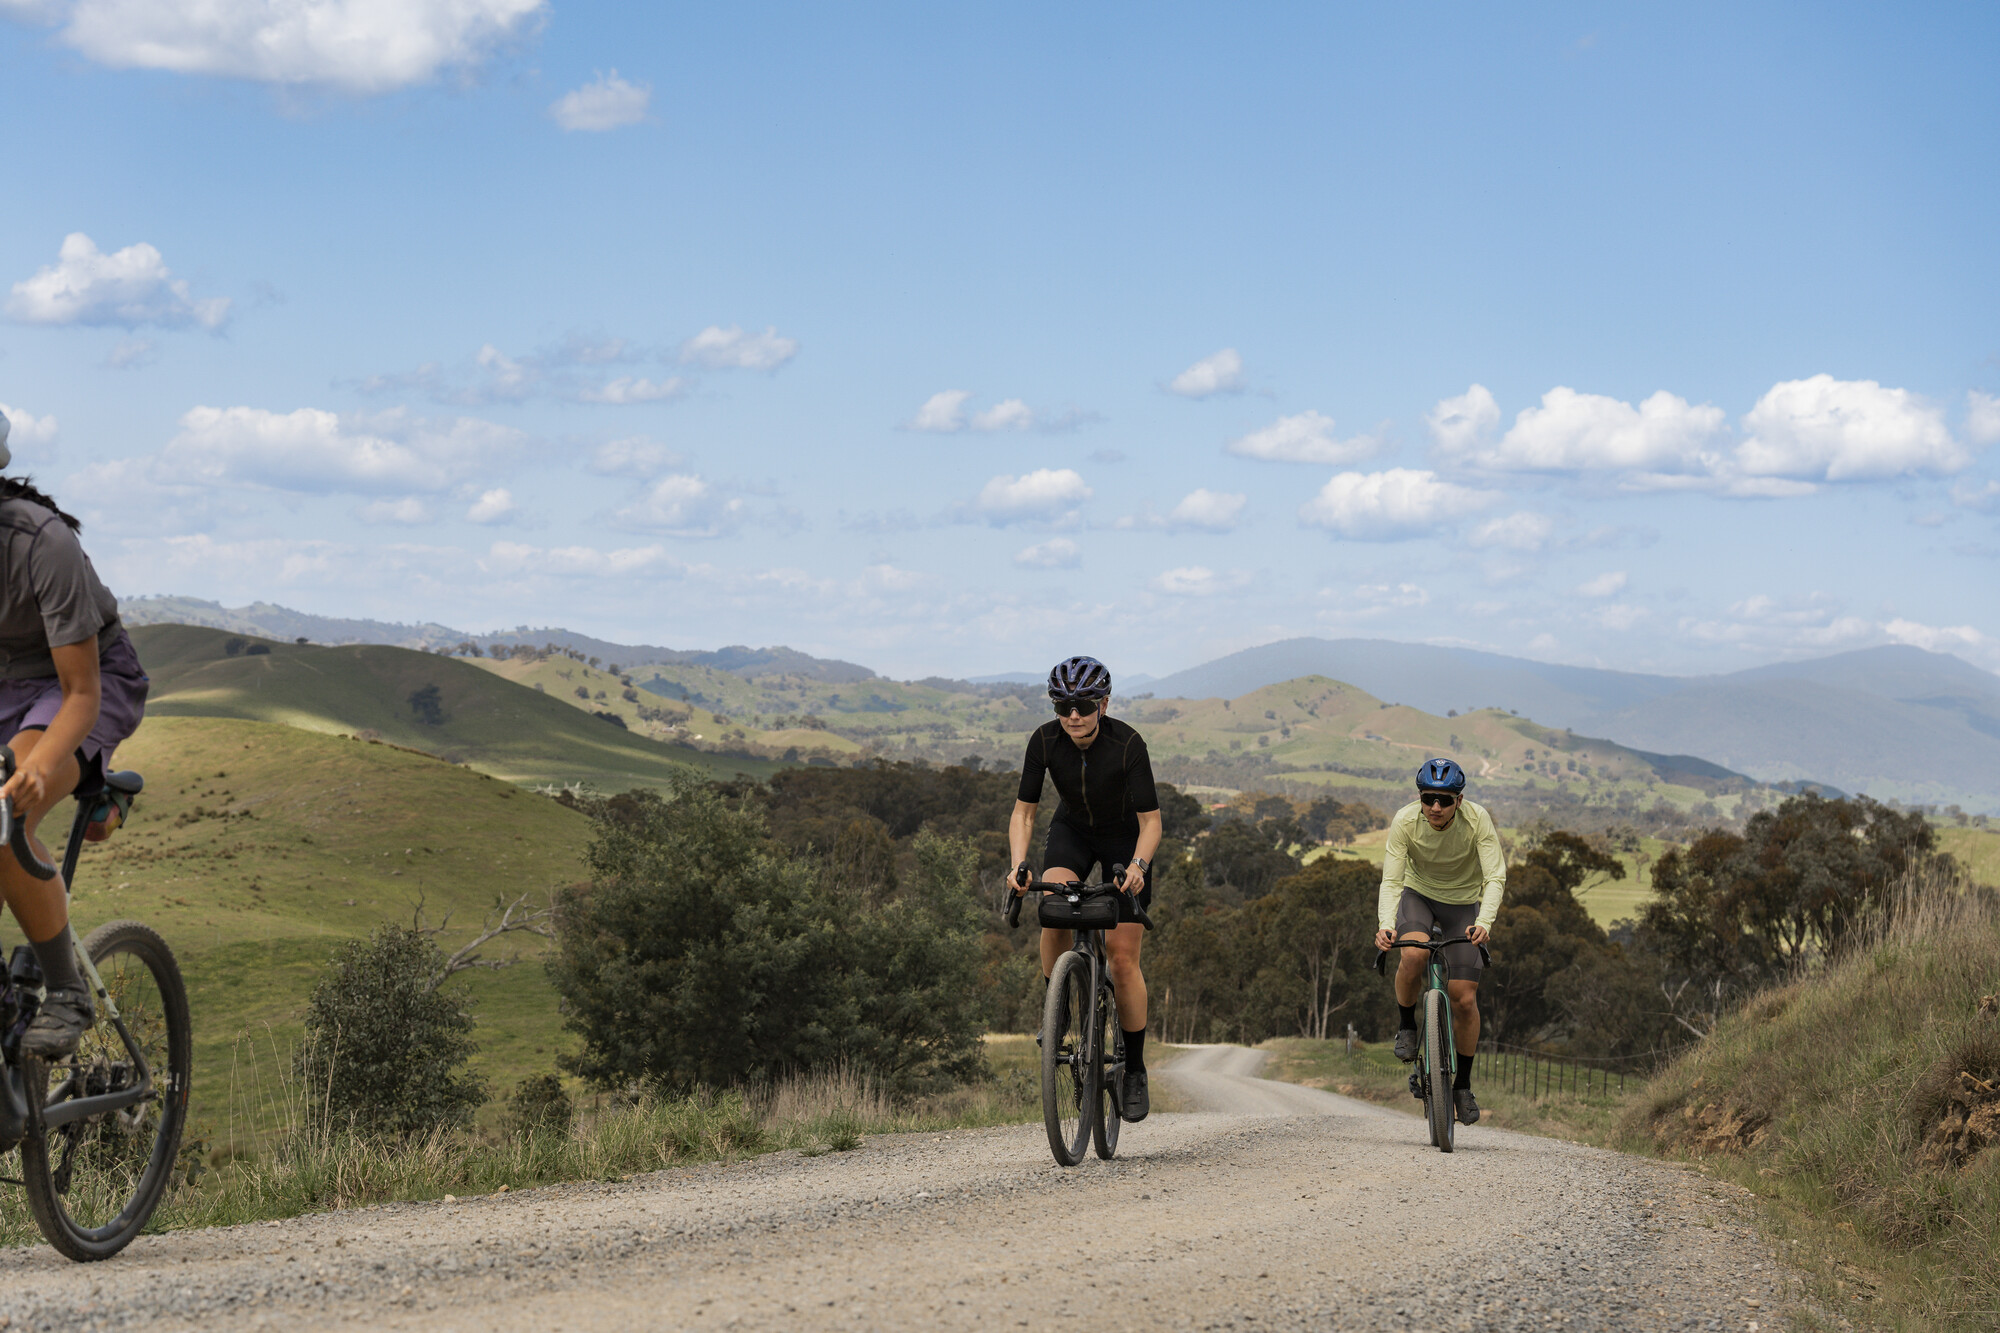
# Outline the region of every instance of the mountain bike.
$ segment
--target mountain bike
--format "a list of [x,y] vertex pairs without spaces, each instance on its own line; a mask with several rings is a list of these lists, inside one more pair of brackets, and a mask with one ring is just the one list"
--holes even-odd
[[[1421,1040],[1418,1060],[1410,1078],[1411,1092],[1424,1104],[1432,1145],[1447,1153],[1454,1151],[1455,1127],[1453,1092],[1456,1054],[1443,950],[1452,944],[1473,942],[1466,936],[1441,940],[1442,926],[1432,921],[1429,941],[1398,940],[1376,955],[1376,971],[1386,976],[1385,964],[1392,949],[1411,948],[1428,950],[1424,989],[1420,997]],[[1477,945],[1484,965],[1490,958],[1485,945]]]
[[[1099,1159],[1110,1160],[1116,1153],[1122,1119],[1122,1082],[1125,1069],[1124,1037],[1103,944],[1103,933],[1119,925],[1119,890],[1115,884],[1125,867],[1111,866],[1109,882],[1097,885],[1032,881],[1018,894],[1009,885],[1006,918],[1010,927],[1017,927],[1025,893],[1040,891],[1037,919],[1043,928],[1073,930],[1073,946],[1058,958],[1050,976],[1041,1031],[1041,1085],[1046,1133],[1056,1162],[1065,1167],[1080,1164],[1092,1140]],[[1134,897],[1130,902],[1140,924],[1151,931],[1153,922]]]
[[[78,946],[79,969],[91,991],[96,1017],[72,1056],[50,1062],[21,1054],[18,1043],[45,995],[39,963],[28,944],[17,945],[0,986],[0,1154],[19,1146],[21,1177],[0,1179],[22,1186],[37,1227],[56,1250],[76,1262],[106,1259],[118,1253],[144,1229],[174,1178],[187,1111],[191,1062],[191,1028],[186,990],[174,955],[162,937],[141,922],[120,919],[96,927]],[[129,799],[144,787],[138,773],[116,772],[87,778],[75,793],[76,813],[61,863],[65,884],[71,885],[95,806],[115,792]],[[0,839],[29,874],[44,881],[54,877],[58,868],[40,858],[10,800],[0,802]],[[0,745],[0,782],[11,776],[16,763],[10,748]]]

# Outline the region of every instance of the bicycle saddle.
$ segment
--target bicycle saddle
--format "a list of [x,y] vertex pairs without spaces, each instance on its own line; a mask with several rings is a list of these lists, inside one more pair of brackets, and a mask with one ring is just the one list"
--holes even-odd
[[129,795],[136,795],[142,791],[144,784],[142,775],[134,771],[116,771],[105,774],[104,782],[107,787]]

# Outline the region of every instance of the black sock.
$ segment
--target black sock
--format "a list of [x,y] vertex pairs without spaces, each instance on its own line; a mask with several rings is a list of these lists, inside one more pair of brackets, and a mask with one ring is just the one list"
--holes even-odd
[[1120,1028],[1124,1039],[1125,1063],[1127,1072],[1145,1072],[1143,1049],[1146,1032],[1144,1028],[1134,1031],[1125,1031]]
[[1400,1030],[1414,1031],[1417,1027],[1416,1010],[1414,1005],[1405,1006],[1399,1005],[1400,1023]]
[[1469,1090],[1471,1086],[1471,1077],[1475,1056],[1463,1054],[1456,1054],[1456,1074],[1453,1086],[1455,1090]]
[[44,985],[48,991],[60,990],[83,991],[85,987],[76,965],[74,936],[67,923],[54,937],[45,941],[31,943],[42,972]]

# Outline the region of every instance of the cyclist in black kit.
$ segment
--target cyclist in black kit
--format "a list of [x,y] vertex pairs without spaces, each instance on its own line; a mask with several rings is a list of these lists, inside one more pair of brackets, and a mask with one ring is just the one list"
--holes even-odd
[[[1144,908],[1151,902],[1151,862],[1162,838],[1162,820],[1146,745],[1135,729],[1104,714],[1112,686],[1109,671],[1093,657],[1069,657],[1051,671],[1047,685],[1057,716],[1030,735],[1009,835],[1016,894],[1033,878],[1026,858],[1046,775],[1053,780],[1060,800],[1046,839],[1042,879],[1052,882],[1088,881],[1093,865],[1126,867],[1117,887]],[[1144,932],[1127,901],[1120,901],[1120,924],[1104,936],[1109,968],[1116,991],[1120,1025],[1135,1024],[1124,1032],[1126,1060],[1122,1101],[1124,1120],[1139,1121],[1149,1113],[1143,1046],[1147,1021],[1147,994],[1139,960]],[[1041,930],[1040,953],[1045,982],[1056,960],[1072,946],[1071,931]]]

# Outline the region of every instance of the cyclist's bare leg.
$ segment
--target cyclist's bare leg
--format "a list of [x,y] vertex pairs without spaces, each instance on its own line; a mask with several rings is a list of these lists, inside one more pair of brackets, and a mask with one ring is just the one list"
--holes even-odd
[[[1395,991],[1398,1005],[1406,1007],[1415,1006],[1424,987],[1424,974],[1428,961],[1428,952],[1421,950],[1403,949],[1397,951],[1399,958],[1395,980]],[[1411,931],[1399,936],[1399,940],[1428,942],[1430,936],[1425,932]]]
[[1476,1001],[1478,982],[1466,980],[1447,980],[1447,991],[1452,1007],[1452,1026],[1457,1054],[1469,1056],[1476,1055],[1480,1024],[1480,1018]]
[[[1073,946],[1074,936],[1072,931],[1041,928],[1039,942],[1041,969],[1045,982],[1051,975],[1056,961]],[[1067,883],[1080,881],[1081,877],[1078,873],[1065,868],[1051,866],[1044,869],[1041,879],[1049,883]]]
[[[68,921],[66,888],[60,875],[46,882],[35,878],[17,863],[11,854],[0,853],[0,892],[29,940],[48,940],[62,930]],[[74,755],[65,756],[55,770],[42,802],[22,813],[35,848],[45,861],[54,859],[35,834],[43,818],[74,790],[80,779],[80,766]],[[18,760],[26,761],[44,737],[42,728],[23,730],[8,742]]]
[[1147,992],[1140,964],[1140,953],[1145,931],[1139,923],[1123,923],[1104,935],[1109,971],[1116,991],[1119,1024],[1126,1031],[1135,1032],[1147,1026]]

